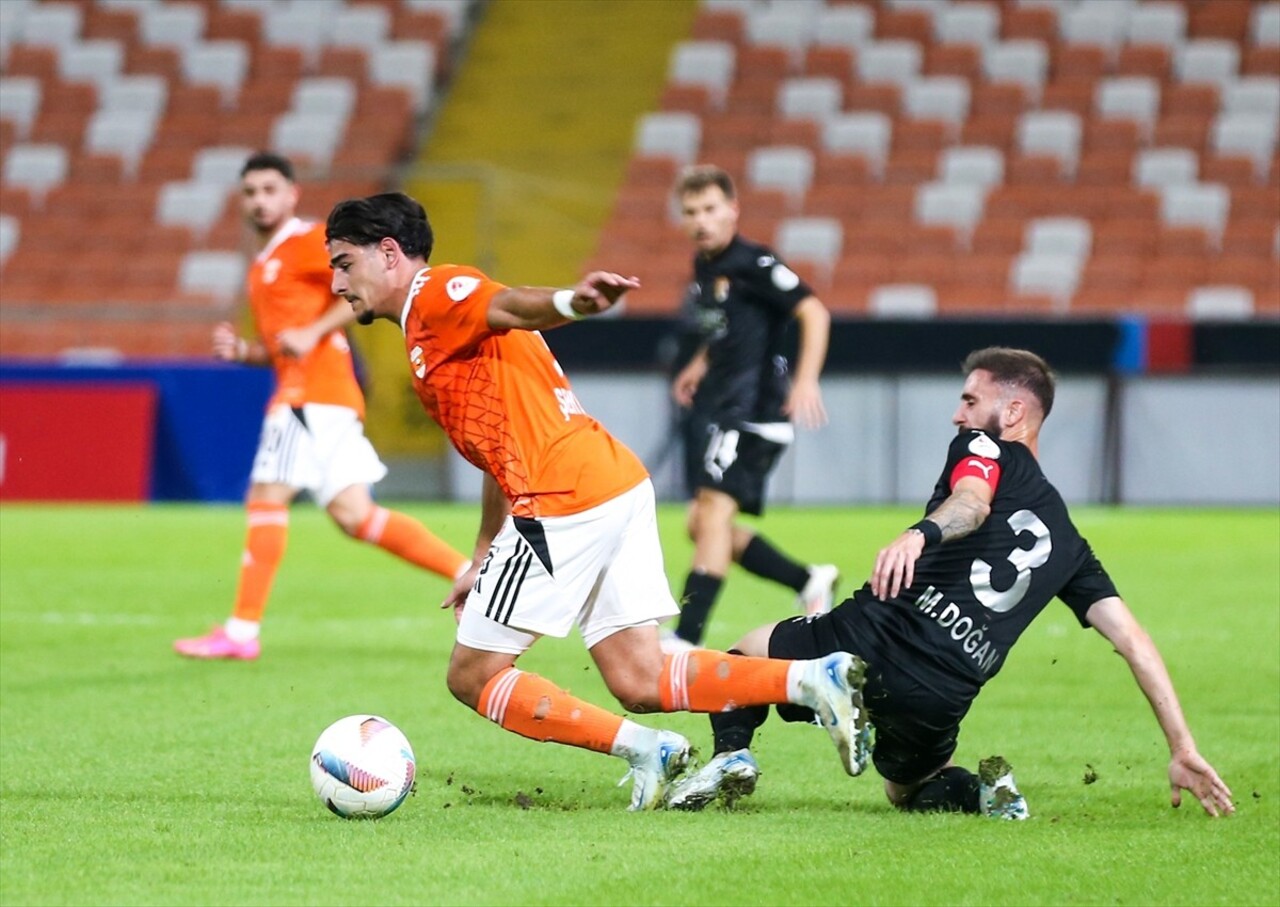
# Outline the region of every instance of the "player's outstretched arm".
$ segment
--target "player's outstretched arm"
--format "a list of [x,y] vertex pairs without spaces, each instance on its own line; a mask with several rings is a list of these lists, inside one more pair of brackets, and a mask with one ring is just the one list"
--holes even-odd
[[[966,476],[957,481],[951,495],[925,518],[937,527],[937,537],[942,542],[963,537],[977,530],[987,518],[994,491],[986,482],[971,476]],[[879,551],[869,580],[873,594],[882,600],[894,599],[903,588],[909,588],[914,580],[914,566],[926,546],[926,538],[917,528],[911,527],[898,536],[890,545]]]
[[784,413],[803,428],[814,429],[822,427],[828,420],[819,385],[819,377],[825,362],[829,343],[830,313],[816,296],[808,296],[797,305],[794,315],[800,324],[800,344],[790,392],[784,406]]
[[1211,817],[1234,813],[1231,791],[1213,768],[1198,752],[1163,660],[1153,642],[1120,597],[1111,596],[1093,603],[1086,615],[1091,625],[1108,640],[1125,659],[1151,707],[1166,737],[1171,754],[1168,774],[1171,788],[1171,803],[1175,808],[1181,805],[1182,791],[1189,790]]
[[490,328],[497,330],[540,330],[557,327],[589,316],[599,314],[611,308],[626,291],[641,287],[637,277],[626,277],[612,272],[596,271],[588,274],[572,289],[560,289],[541,287],[507,287],[495,294],[489,304],[487,321]]

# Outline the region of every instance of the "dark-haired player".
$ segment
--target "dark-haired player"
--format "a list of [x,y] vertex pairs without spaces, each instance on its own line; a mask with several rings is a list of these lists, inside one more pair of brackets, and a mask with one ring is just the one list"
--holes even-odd
[[[1039,431],[1054,402],[1054,377],[1042,358],[1021,349],[989,348],[972,353],[964,364],[965,382],[953,420],[958,432],[923,518],[878,553],[870,581],[829,613],[808,621],[799,618],[753,630],[730,651],[806,659],[834,650],[853,652],[868,662],[864,697],[876,735],[872,757],[890,801],[900,809],[962,811],[1015,819],[1027,818],[1028,811],[1007,764],[997,756],[981,763],[978,776],[951,763],[961,721],[984,684],[1000,670],[1018,637],[1055,596],[1063,600],[1083,626],[1095,628],[1124,657],[1163,730],[1170,750],[1169,779],[1173,806],[1180,805],[1182,790],[1190,790],[1211,816],[1232,813],[1231,793],[1210,764],[1200,756],[1157,648],[1119,596],[1106,571],[1073,524],[1062,498],[1041,472],[1037,459]],[[717,756],[670,791],[669,806],[698,809],[719,796],[729,801],[753,790],[758,769],[747,747],[768,710],[756,708],[711,717]],[[805,718],[801,711],[781,711],[787,719]]]

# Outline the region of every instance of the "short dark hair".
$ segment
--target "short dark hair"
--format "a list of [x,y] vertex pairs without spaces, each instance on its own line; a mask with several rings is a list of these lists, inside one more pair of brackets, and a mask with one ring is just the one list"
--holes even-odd
[[250,156],[243,166],[240,173],[241,178],[253,171],[268,170],[276,170],[290,182],[295,182],[295,174],[292,162],[284,156],[268,151],[261,151]]
[[326,225],[326,241],[338,240],[361,246],[376,244],[384,238],[393,238],[407,257],[429,259],[433,246],[433,233],[424,208],[418,201],[402,193],[383,193],[362,198],[350,199],[338,203],[329,214]]
[[709,164],[686,166],[679,174],[675,186],[675,195],[680,198],[687,194],[700,192],[712,186],[719,187],[727,199],[735,199],[736,191],[732,177],[722,168]]
[[1017,386],[1030,392],[1040,403],[1045,418],[1049,415],[1054,401],[1056,377],[1045,360],[1036,354],[1026,350],[1004,347],[988,347],[971,353],[964,361],[962,371],[966,376],[976,369],[988,371],[996,383]]

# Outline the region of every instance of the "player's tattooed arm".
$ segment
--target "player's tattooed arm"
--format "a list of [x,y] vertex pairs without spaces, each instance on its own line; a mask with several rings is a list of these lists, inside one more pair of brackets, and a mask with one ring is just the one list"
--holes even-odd
[[935,510],[925,518],[939,526],[943,542],[963,537],[977,530],[986,519],[990,512],[990,488],[984,483],[975,480],[974,484],[987,491],[986,496],[962,479],[948,498]]
[[[968,535],[982,525],[990,511],[990,504],[994,491],[984,481],[967,475],[957,481],[950,496],[937,508],[926,517],[927,521],[937,525],[942,535],[932,543],[945,542]],[[902,533],[888,546],[878,553],[869,582],[873,593],[882,600],[894,598],[905,588],[909,588],[914,580],[914,568],[927,543],[926,535],[919,528],[911,527]]]

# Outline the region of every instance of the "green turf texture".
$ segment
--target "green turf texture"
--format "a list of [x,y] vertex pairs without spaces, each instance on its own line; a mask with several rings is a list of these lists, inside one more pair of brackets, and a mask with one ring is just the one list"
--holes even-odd
[[[294,507],[289,547],[265,622],[263,659],[256,663],[197,663],[173,655],[171,639],[200,632],[227,614],[234,590],[244,517],[237,507],[6,507],[0,514],[0,904],[1274,904],[1280,901],[1280,518],[1274,510],[1208,511],[1078,509],[1075,519],[1164,653],[1200,748],[1233,789],[1239,810],[1229,820],[1210,820],[1193,800],[1169,809],[1164,739],[1122,660],[1056,602],[1034,623],[965,721],[957,758],[965,765],[997,752],[1010,759],[1035,817],[1020,825],[964,816],[907,816],[888,807],[876,776],[844,777],[825,733],[771,718],[756,741],[763,774],[758,791],[734,812],[628,814],[620,760],[510,736],[450,699],[443,682],[454,622],[437,608],[446,584],[342,536],[309,504]],[[394,815],[377,822],[347,822],[330,815],[310,791],[307,756],[318,733],[337,717],[356,712],[382,713],[408,734],[418,757],[417,792]],[[775,509],[760,526],[782,547],[844,569],[843,593],[866,577],[876,549],[919,515],[914,509]],[[790,614],[791,594],[734,570],[713,618],[708,643],[724,647],[755,625]],[[616,709],[576,638],[542,641],[521,663],[590,700]],[[466,550],[478,516],[473,506],[416,504],[403,507]],[[679,506],[661,509],[668,574],[678,592],[690,553]],[[637,719],[683,732],[710,753],[706,718],[676,714]]]

